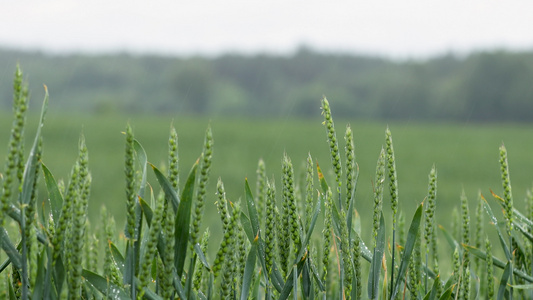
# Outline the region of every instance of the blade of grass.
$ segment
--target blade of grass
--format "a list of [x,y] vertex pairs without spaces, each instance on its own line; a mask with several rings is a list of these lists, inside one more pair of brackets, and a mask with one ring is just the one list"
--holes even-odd
[[257,239],[258,241],[258,250],[257,252],[260,264],[263,270],[264,277],[266,281],[268,277],[265,258],[265,250],[264,242],[261,237],[260,230],[259,219],[257,209],[255,203],[255,201],[248,183],[248,179],[245,179],[245,194],[246,202],[253,234],[254,236],[254,240]]
[[137,141],[139,140],[134,139],[134,149],[137,154],[137,158],[139,163],[141,166],[142,174],[141,181],[138,194],[139,196],[144,198],[144,193],[146,185],[147,175],[147,156],[145,151],[141,144]]
[[513,288],[518,289],[524,289],[528,290],[533,289],[533,284],[524,284],[520,285],[511,285]]
[[368,286],[368,294],[370,299],[375,299],[378,297],[380,277],[381,267],[383,256],[384,249],[385,245],[385,228],[383,212],[382,214],[381,212],[380,223],[376,242],[377,242],[374,252],[369,273]]
[[452,299],[452,293],[456,285],[457,284],[453,284],[445,290],[439,299],[440,300],[447,300]]
[[527,229],[523,228],[522,224],[517,222],[516,220],[513,221],[514,227],[515,227],[519,229],[520,233],[522,233],[526,239],[527,238],[530,242],[533,242],[533,235],[530,233],[529,233]]
[[181,279],[178,275],[175,269],[173,271],[172,277],[173,275],[173,284],[177,294],[179,298],[183,299],[187,299],[186,294],[183,287],[181,283]]
[[[196,172],[198,164],[198,159],[190,171],[190,172],[184,188],[178,210],[176,215],[175,230],[175,264],[177,273],[180,279],[184,271],[183,270],[188,246],[192,202],[194,194],[194,187],[196,176]],[[152,164],[152,167],[155,171],[156,169]]]
[[293,290],[294,285],[296,280],[294,278],[298,279],[297,278],[300,273],[301,273],[305,260],[303,260],[293,267],[284,284],[279,296],[278,300],[283,300],[287,299]]
[[437,289],[439,282],[438,280],[434,280],[434,282],[431,289],[426,295],[424,298],[424,300],[434,300],[436,297],[437,293]]
[[[469,245],[463,245],[464,248],[472,254],[477,257],[485,261],[487,253],[479,249]],[[533,277],[528,275],[520,270],[513,268],[513,274],[518,277],[529,282],[533,282]],[[503,270],[505,268],[506,264],[506,263],[494,256],[492,256],[493,261],[493,265]]]
[[442,232],[443,233],[446,240],[450,246],[452,250],[460,246],[459,245],[459,244],[453,237],[443,226],[439,225],[438,227]]
[[357,238],[359,238],[360,245],[361,251],[361,256],[370,263],[372,260],[373,255],[371,251],[368,248],[362,239],[359,234],[357,234]]
[[310,262],[309,260],[306,260],[306,262],[304,265],[301,277],[301,281],[302,291],[304,298],[309,298],[312,289],[312,285],[309,266]]
[[498,221],[497,219],[494,215],[491,208],[488,203],[486,199],[481,194],[481,198],[483,201],[483,205],[491,221],[495,228],[496,228],[499,239],[505,254],[507,260],[511,260],[511,254],[509,251],[509,247],[507,247],[507,243],[506,243],[502,233],[498,225]]
[[260,228],[258,215],[253,195],[249,186],[248,181],[249,180],[245,179],[245,188],[246,202],[249,216],[252,227],[252,232],[254,236],[258,236],[260,233]]
[[198,243],[196,243],[193,247],[193,249],[199,260],[203,265],[203,266],[209,270],[211,270],[211,268],[204,253],[201,248],[200,244]]
[[[169,201],[173,208],[175,213],[177,213],[179,205],[180,205],[180,200],[178,195],[172,186],[170,182],[163,173],[153,165],[151,165],[154,171],[156,177],[159,183],[165,194],[167,202],[168,201]],[[195,171],[198,164],[198,160],[193,167]],[[189,176],[191,175],[190,173]]]
[[22,241],[21,240],[22,250],[21,252],[22,256],[21,274],[22,286],[21,285],[22,292],[21,299],[28,299],[30,291],[29,292],[28,256],[28,242],[26,239],[26,219],[25,209],[30,202],[32,197],[36,192],[34,189],[36,178],[36,168],[38,167],[41,138],[41,129],[44,125],[44,120],[48,104],[48,91],[46,86],[44,86],[45,90],[45,96],[42,107],[40,118],[34,140],[33,144],[31,149],[24,169],[22,186],[22,190],[19,196],[19,200],[21,212],[21,220],[20,225]]
[[498,291],[497,298],[499,300],[501,300],[505,298],[505,294],[507,285],[507,283],[511,275],[511,270],[512,266],[510,260],[506,265],[504,271],[500,280],[500,283]]
[[[356,215],[356,220],[357,218],[357,213],[355,210],[355,185],[349,203],[348,211],[347,212],[347,217],[348,235],[349,241],[351,241],[351,235],[353,223],[352,221],[354,212]],[[354,180],[355,184],[358,181],[359,171],[359,167],[357,163],[356,165],[356,176]]]
[[[22,220],[21,219],[21,213],[19,209],[14,205],[10,203],[8,211],[8,215],[20,225]],[[44,245],[48,245],[49,242],[47,236],[44,235],[41,231],[36,228],[33,228],[36,230],[37,240]]]
[[314,278],[316,283],[318,284],[319,290],[324,292],[325,291],[325,287],[324,284],[320,278],[319,272],[318,271],[314,265],[310,263],[310,270]]
[[318,161],[316,162],[317,166],[317,172],[319,180],[322,190],[323,193],[326,194],[327,194],[329,188],[324,176],[322,172],[320,167],[319,166]]
[[293,300],[298,300],[298,286],[297,282],[298,276],[294,274],[298,274],[297,266],[295,265],[294,264],[293,269]]
[[13,289],[13,288],[12,284],[8,283],[8,286],[9,300],[18,300],[18,298],[17,298]]
[[[127,300],[131,299],[129,295],[121,288],[108,281],[104,278],[99,275],[88,270],[82,270],[82,276],[88,281],[99,291],[104,295],[108,296],[112,299],[123,300]],[[111,295],[105,295],[110,291]]]
[[390,299],[395,299],[396,296],[399,290],[400,284],[402,283],[408,269],[409,261],[413,251],[419,228],[421,222],[423,203],[421,203],[417,209],[414,215],[409,229],[405,247],[403,253],[399,268],[397,277],[395,281],[394,286],[393,292],[390,296]]
[[246,214],[242,211],[241,212],[241,224],[246,235],[251,243],[253,243],[255,239],[255,238],[250,220]]
[[58,220],[61,212],[61,208],[63,203],[63,199],[58,187],[55,179],[47,167],[41,162],[41,165],[43,172],[48,193],[48,200],[51,212],[54,220]]
[[[192,288],[193,275],[189,276],[188,275],[185,283],[186,293],[187,299],[194,299]],[[196,263],[196,254],[193,254],[190,259],[188,274],[194,274],[195,267]]]
[[45,265],[44,258],[46,254],[45,250],[43,249],[40,254],[38,259],[37,266],[37,276],[35,279],[35,286],[34,286],[31,299],[43,299],[43,295],[44,286],[49,284],[51,283],[45,283]]
[[271,281],[275,289],[279,292],[281,292],[283,289],[284,284],[284,280],[278,267],[276,261],[274,261],[271,272]]
[[15,267],[19,270],[22,268],[22,257],[19,252],[15,246],[11,241],[5,228],[1,227],[0,228],[0,245]]
[[112,255],[114,260],[117,264],[121,272],[124,272],[125,259],[124,258],[119,250],[114,243],[110,242],[109,241],[109,246],[111,250]]
[[31,149],[24,169],[22,193],[20,195],[21,199],[20,203],[25,205],[29,203],[33,190],[34,181],[36,180],[36,174],[35,170],[37,166],[38,162],[38,150],[41,138],[41,129],[44,125],[44,121],[46,113],[48,106],[48,101],[49,97],[47,88],[48,87],[44,86],[45,90],[45,96],[43,102],[39,121],[33,144]]
[[308,244],[314,229],[318,216],[320,212],[321,205],[320,196],[317,201],[309,227],[306,232],[306,235],[302,243],[301,247],[295,260],[295,264],[302,259],[307,250]]
[[253,278],[254,270],[256,263],[257,242],[253,244],[252,243],[247,259],[245,266],[243,277],[241,292],[241,296],[240,299],[243,300],[247,300],[248,298],[249,293],[251,284]]

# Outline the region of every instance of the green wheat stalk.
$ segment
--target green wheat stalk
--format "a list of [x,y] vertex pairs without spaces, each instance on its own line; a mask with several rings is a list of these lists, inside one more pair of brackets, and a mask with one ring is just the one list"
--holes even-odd
[[178,136],[175,127],[171,126],[169,138],[168,143],[168,152],[169,160],[168,177],[170,182],[172,186],[176,192],[176,194],[180,195],[179,186],[179,166],[178,143]]
[[276,191],[274,179],[270,180],[267,180],[267,187],[266,210],[266,218],[265,225],[266,223],[265,234],[265,262],[268,274],[271,274],[273,264],[276,257],[275,244],[276,246],[276,232],[277,228],[276,215],[276,202],[275,195]]
[[266,167],[263,159],[259,159],[256,172],[257,176],[256,191],[256,201],[257,207],[258,217],[260,221],[260,225],[264,225],[264,212],[266,208],[267,186],[267,180]]
[[[322,113],[324,117],[324,124],[326,128],[327,138],[329,145],[332,163],[336,177],[337,187],[337,193],[340,199],[340,194],[342,170],[342,166],[340,158],[338,142],[337,141],[335,129],[330,106],[328,100],[324,97],[322,100]],[[341,205],[342,210],[342,203],[339,201],[339,205]]]
[[356,172],[357,168],[356,163],[356,158],[355,154],[354,145],[353,133],[351,128],[348,123],[345,134],[345,139],[346,147],[345,145],[346,161],[346,202],[345,204],[346,210],[349,208],[351,200],[354,196],[356,188],[356,180],[357,176]]
[[198,179],[198,185],[195,204],[194,205],[191,234],[192,245],[193,245],[199,242],[199,232],[203,215],[203,209],[207,191],[207,187],[209,176],[212,157],[213,149],[213,139],[211,127],[209,126],[206,131],[200,167],[200,175]]
[[[463,189],[461,196],[462,225],[462,243],[466,245],[470,245],[470,215],[468,205],[468,200]],[[470,282],[470,277],[466,275],[469,274],[470,264],[470,257],[468,251],[464,251],[463,256],[463,260],[462,264],[463,268],[463,277],[461,281],[461,298],[467,299],[469,298]]]
[[82,134],[79,144],[79,156],[78,160],[79,172],[78,186],[72,188],[77,190],[77,194],[73,199],[73,208],[70,228],[69,233],[70,238],[68,243],[70,251],[67,255],[71,272],[68,283],[68,295],[69,299],[79,299],[81,291],[82,254],[83,253],[85,229],[87,214],[88,199],[91,181],[91,177],[88,170],[88,153],[84,138]]
[[[504,195],[503,200],[504,212],[504,216],[506,220],[506,227],[510,242],[509,243],[509,253],[513,253],[513,240],[512,236],[513,226],[513,202],[511,184],[510,176],[509,172],[507,155],[507,151],[504,145],[502,144],[499,149],[500,151],[500,165],[502,184]],[[511,274],[513,274],[512,254],[510,260]],[[511,300],[513,295],[513,289],[511,285],[510,292]],[[512,275],[509,280],[512,286]]]
[[230,220],[230,225],[227,230],[224,234],[224,251],[225,255],[221,285],[221,299],[230,299],[231,292],[234,290],[233,284],[234,282],[235,270],[234,266],[235,262],[235,254],[232,250],[235,248],[237,231],[237,220],[240,215],[240,209],[239,205],[234,205],[233,211]]
[[488,237],[485,239],[486,259],[485,258],[486,266],[486,276],[487,280],[486,287],[486,298],[489,299],[493,299],[494,295],[494,285],[493,264],[492,249],[492,245]]
[[[163,213],[164,205],[164,197],[156,197],[155,210],[152,218],[151,225],[148,232],[148,238],[144,246],[145,246],[144,252],[142,255],[142,259],[140,263],[139,278],[140,282],[138,286],[139,292],[137,295],[137,299],[142,299],[145,293],[151,278],[150,271],[151,273],[151,265],[153,260],[156,253],[157,242],[161,231],[161,225]],[[152,198],[153,198],[153,193],[151,194]]]
[[381,213],[382,212],[383,194],[383,186],[385,178],[385,150],[382,148],[377,162],[375,179],[374,196],[373,222],[373,228],[372,232],[373,242],[373,247],[376,247],[378,231]]
[[0,225],[4,226],[4,217],[7,213],[10,205],[10,201],[12,193],[13,179],[14,181],[13,172],[20,180],[22,171],[20,163],[22,159],[23,135],[25,120],[25,113],[27,109],[27,88],[24,87],[22,80],[22,72],[19,66],[17,65],[14,78],[13,87],[13,106],[14,118],[10,138],[8,143],[8,147],[5,170],[3,175],[2,190],[0,197],[0,204],[1,208],[0,215]]
[[134,147],[134,137],[132,129],[128,122],[126,130],[125,159],[125,167],[126,189],[126,208],[127,214],[126,221],[127,219],[126,230],[126,237],[131,240],[135,240],[135,221],[136,217],[135,213],[136,197],[135,186]]
[[313,181],[314,175],[314,169],[313,160],[309,152],[306,161],[306,174],[305,179],[306,187],[305,202],[306,204],[305,213],[306,220],[305,224],[305,228],[309,228],[312,216],[312,212],[314,204],[314,185]]
[[219,273],[223,266],[227,256],[227,252],[230,250],[228,246],[230,241],[228,240],[231,227],[231,217],[228,211],[228,202],[226,198],[225,190],[224,185],[220,177],[217,184],[217,194],[218,198],[217,205],[218,209],[222,222],[223,237],[218,251],[216,255],[215,260],[212,267],[215,279],[219,276]]
[[299,219],[297,213],[297,209],[295,195],[294,168],[290,159],[285,153],[283,163],[283,186],[284,196],[283,201],[287,203],[286,206],[288,209],[288,224],[290,227],[290,235],[294,245],[294,250],[297,251],[300,247],[300,236]]

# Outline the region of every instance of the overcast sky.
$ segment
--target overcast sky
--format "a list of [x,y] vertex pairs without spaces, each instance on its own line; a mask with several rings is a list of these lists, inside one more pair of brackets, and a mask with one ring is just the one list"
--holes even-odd
[[387,56],[395,58],[423,58],[450,52],[462,54],[472,51],[498,49],[519,50],[533,50],[533,1],[508,0],[504,1],[476,0],[416,1],[412,0],[394,1],[313,1],[266,0],[260,1],[210,0],[175,1],[167,0],[137,1],[133,0],[88,0],[84,1],[50,0],[0,0],[0,47],[7,47],[68,53],[80,51],[94,53],[126,51],[136,53],[155,53],[183,55],[201,54],[214,55],[229,52],[251,53],[264,52],[289,53],[302,44],[324,51],[338,51]]

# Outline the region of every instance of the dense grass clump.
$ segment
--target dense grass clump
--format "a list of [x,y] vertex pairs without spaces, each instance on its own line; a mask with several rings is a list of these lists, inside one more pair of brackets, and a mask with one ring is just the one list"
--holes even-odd
[[[331,169],[308,153],[300,173],[288,153],[283,153],[278,183],[261,158],[257,166],[256,186],[253,193],[248,179],[244,179],[242,197],[234,199],[227,196],[222,177],[217,180],[216,191],[208,191],[214,150],[214,135],[209,125],[206,129],[203,148],[184,180],[180,180],[178,133],[172,126],[169,134],[166,172],[152,164],[130,125],[126,125],[124,143],[124,219],[123,230],[117,232],[113,217],[102,207],[100,224],[91,225],[88,220],[88,206],[92,179],[87,141],[82,134],[78,147],[78,154],[67,182],[56,180],[42,159],[43,141],[41,130],[48,105],[48,92],[45,97],[35,136],[28,155],[24,157],[25,116],[29,94],[18,67],[14,82],[14,118],[1,185],[0,204],[0,259],[0,299],[289,299],[492,299],[531,298],[533,282],[533,193],[528,191],[525,206],[528,212],[522,213],[514,207],[506,147],[500,146],[500,163],[503,198],[492,192],[492,206],[480,192],[475,210],[470,210],[466,194],[462,194],[456,222],[450,232],[436,222],[439,204],[436,165],[429,170],[426,198],[420,200],[415,211],[404,211],[391,130],[387,127],[376,163],[372,199],[358,197],[359,166],[356,159],[357,145],[351,126],[346,127],[343,146],[339,144],[329,101],[322,99],[326,139],[331,158]],[[221,235],[214,247],[209,227],[202,226],[207,194],[215,192]],[[44,180],[47,195],[38,196],[38,179]],[[372,211],[360,211],[363,200],[373,203]],[[362,214],[371,216],[372,224],[368,226],[360,220]],[[493,205],[504,211],[499,220],[493,212]],[[447,248],[449,255],[439,255],[438,248]]]

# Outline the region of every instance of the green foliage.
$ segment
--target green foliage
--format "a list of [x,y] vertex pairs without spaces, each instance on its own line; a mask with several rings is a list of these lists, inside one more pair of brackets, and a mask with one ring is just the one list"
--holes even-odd
[[[216,57],[167,57],[148,55],[58,55],[0,49],[0,63],[4,71],[2,78],[8,77],[16,62],[21,62],[30,73],[34,84],[45,82],[59,92],[54,98],[56,109],[106,115],[118,112],[139,113],[172,111],[183,115],[194,114],[227,115],[283,117],[289,112],[294,115],[313,117],[318,113],[317,95],[325,94],[334,99],[338,117],[361,118],[368,120],[440,120],[487,121],[502,120],[531,122],[533,118],[533,89],[530,84],[533,80],[533,52],[512,52],[498,51],[473,53],[465,57],[448,54],[423,60],[392,60],[380,57],[361,56],[338,53],[319,53],[303,46],[291,55],[264,54],[250,55],[229,54]],[[0,97],[7,100],[11,95],[11,85],[0,85]],[[30,86],[34,90],[40,87]]]
[[[46,94],[37,128],[25,165],[19,142],[9,141],[5,175],[11,174],[11,184],[18,178],[19,190],[3,183],[2,197],[3,221],[0,227],[1,265],[2,297],[13,299],[237,299],[259,298],[272,299],[363,299],[397,299],[407,297],[428,299],[514,297],[528,298],[533,282],[530,250],[533,243],[533,221],[512,205],[506,148],[500,147],[500,164],[504,196],[492,195],[504,213],[498,218],[485,198],[481,195],[476,215],[485,212],[498,236],[492,244],[487,236],[484,249],[480,249],[483,226],[476,223],[475,244],[470,245],[470,216],[466,194],[461,194],[461,234],[450,234],[441,226],[443,238],[436,239],[437,177],[435,167],[430,171],[427,198],[416,207],[405,235],[403,213],[399,214],[398,229],[399,237],[396,243],[396,214],[404,204],[398,203],[396,166],[390,130],[386,131],[386,147],[382,147],[377,163],[373,190],[374,210],[364,210],[355,191],[358,173],[351,127],[347,127],[346,147],[340,147],[336,139],[331,108],[325,97],[322,102],[325,117],[327,144],[332,164],[327,173],[316,163],[316,179],[312,155],[307,155],[304,170],[305,197],[298,197],[299,182],[291,159],[284,153],[281,169],[281,195],[276,194],[274,179],[268,180],[263,161],[259,166],[257,189],[265,199],[258,202],[246,178],[242,201],[227,197],[221,178],[217,185],[217,205],[223,233],[214,253],[208,227],[200,242],[201,222],[206,219],[203,211],[210,172],[213,136],[209,126],[200,158],[193,165],[183,186],[179,186],[178,173],[177,133],[171,128],[168,152],[168,176],[148,161],[148,156],[128,124],[126,129],[125,154],[125,225],[123,233],[117,233],[113,218],[103,208],[101,227],[89,227],[87,222],[92,180],[86,138],[81,136],[77,155],[66,189],[61,188],[48,167],[42,164],[42,128],[48,101]],[[42,171],[48,195],[42,207],[38,206],[37,183]],[[22,134],[18,115],[27,102],[15,101],[15,120],[11,137]],[[484,288],[473,288],[480,269],[482,261],[488,278]],[[383,208],[384,186],[388,177],[392,207],[388,210]],[[361,222],[359,211],[363,211],[373,218],[370,230]],[[347,160],[347,177],[341,177],[341,148]],[[454,256],[441,257],[436,252],[439,247],[447,248]],[[20,93],[21,75],[18,70],[15,77],[15,93]],[[97,249],[103,245],[103,266],[98,265]],[[319,184],[316,200],[312,192],[315,178]],[[423,262],[422,236],[426,242],[426,263]],[[306,209],[298,209],[298,201],[305,202]],[[442,265],[452,265],[452,270],[438,269]],[[148,164],[152,167],[153,177],[148,178]],[[470,259],[480,260],[472,269]],[[371,236],[362,236],[363,231],[373,231]],[[433,265],[427,263],[431,252]],[[500,252],[492,247],[500,243]],[[98,244],[97,235],[104,241]],[[362,292],[366,282],[367,293]]]

